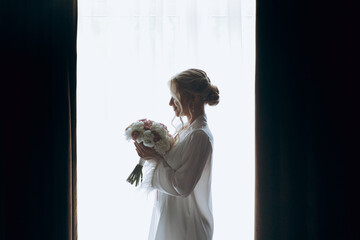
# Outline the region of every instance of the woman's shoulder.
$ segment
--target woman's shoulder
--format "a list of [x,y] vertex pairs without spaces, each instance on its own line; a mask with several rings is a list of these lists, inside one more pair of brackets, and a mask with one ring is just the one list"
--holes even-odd
[[207,125],[205,125],[199,128],[197,128],[191,129],[191,130],[188,135],[188,138],[189,140],[194,139],[197,141],[202,141],[200,140],[208,141],[212,142],[213,141],[213,137],[211,132]]

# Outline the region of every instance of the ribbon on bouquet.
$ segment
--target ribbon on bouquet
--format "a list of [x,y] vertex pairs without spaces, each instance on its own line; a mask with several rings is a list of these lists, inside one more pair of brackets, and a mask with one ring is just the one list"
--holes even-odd
[[135,182],[135,186],[138,186],[139,182],[141,183],[143,180],[143,175],[142,171],[145,160],[141,158],[140,159],[138,164],[137,164],[132,172],[127,179],[127,182],[134,184]]

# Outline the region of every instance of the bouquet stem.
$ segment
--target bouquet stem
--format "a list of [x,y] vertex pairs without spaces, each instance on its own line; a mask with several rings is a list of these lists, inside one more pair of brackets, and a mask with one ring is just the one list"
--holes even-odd
[[134,169],[127,179],[127,183],[128,181],[130,184],[134,184],[134,182],[136,187],[137,187],[139,183],[143,181],[143,176],[142,169],[145,161],[141,158],[140,158],[139,162]]

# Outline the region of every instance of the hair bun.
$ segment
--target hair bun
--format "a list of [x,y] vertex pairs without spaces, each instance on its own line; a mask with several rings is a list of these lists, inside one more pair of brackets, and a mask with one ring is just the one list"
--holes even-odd
[[214,106],[218,104],[219,102],[219,92],[218,88],[214,85],[211,85],[211,89],[206,99],[206,103],[211,106]]

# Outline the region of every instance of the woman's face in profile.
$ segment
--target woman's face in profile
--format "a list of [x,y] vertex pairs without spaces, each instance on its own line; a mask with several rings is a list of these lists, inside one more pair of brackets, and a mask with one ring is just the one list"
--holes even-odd
[[181,115],[180,111],[181,112],[180,104],[178,100],[173,96],[172,96],[170,100],[169,105],[173,107],[173,111],[174,110],[177,117],[181,116],[188,116],[190,111],[189,106],[190,105],[192,104],[194,100],[192,99],[195,97],[180,92],[180,98],[182,109],[183,111]]
[[171,106],[172,106],[176,116],[179,117],[180,115],[180,106],[179,102],[175,99],[173,98],[175,97],[171,97],[169,104]]

